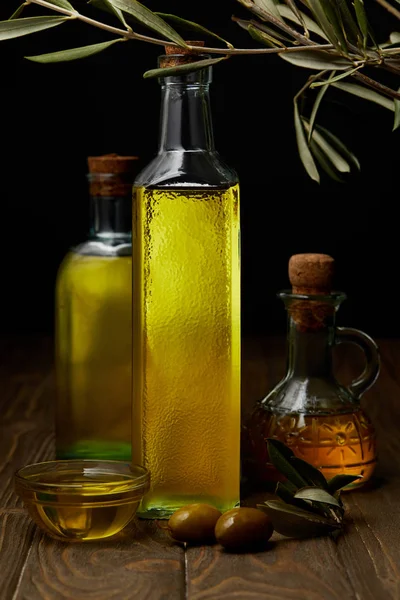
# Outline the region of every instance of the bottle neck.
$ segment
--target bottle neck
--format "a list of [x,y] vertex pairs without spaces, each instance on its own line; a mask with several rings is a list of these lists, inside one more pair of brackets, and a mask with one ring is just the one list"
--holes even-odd
[[162,98],[161,119],[159,153],[171,151],[203,151],[210,152],[214,150],[214,145],[208,83],[168,83],[164,81],[162,88]]
[[334,319],[330,320],[329,324],[315,331],[302,331],[292,317],[289,317],[288,336],[288,363],[287,374],[289,377],[312,378],[329,378],[332,374],[332,349],[334,341],[334,332],[335,330]]
[[131,238],[131,218],[132,214],[131,201],[131,195],[127,196],[115,196],[111,197],[101,196],[91,196],[90,201],[90,233],[92,238],[102,240],[111,240],[120,239],[127,240]]

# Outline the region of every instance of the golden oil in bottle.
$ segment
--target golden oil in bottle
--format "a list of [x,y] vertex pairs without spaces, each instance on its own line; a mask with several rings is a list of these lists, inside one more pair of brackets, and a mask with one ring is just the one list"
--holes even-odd
[[109,458],[129,460],[131,453],[131,384],[132,336],[131,321],[132,299],[131,284],[132,261],[131,256],[99,256],[69,252],[60,269],[57,282],[56,361],[58,395],[56,433],[57,458]]
[[166,516],[181,506],[193,502],[208,502],[225,511],[239,503],[240,425],[240,276],[239,243],[239,200],[238,185],[224,189],[142,188],[135,189],[133,217],[134,294],[133,311],[134,344],[133,411],[133,461],[144,465],[151,473],[151,487],[140,508],[140,514],[149,517]]
[[293,451],[295,455],[320,469],[327,480],[339,474],[362,475],[362,479],[353,483],[352,487],[366,483],[370,478],[375,468],[377,459],[375,431],[368,417],[360,410],[351,413],[313,416],[301,414],[284,415],[276,414],[259,408],[254,414],[249,430],[252,431],[252,452],[258,466],[258,478],[267,481],[271,479],[273,467],[268,467],[268,459],[266,447],[266,438],[274,438],[284,443]]

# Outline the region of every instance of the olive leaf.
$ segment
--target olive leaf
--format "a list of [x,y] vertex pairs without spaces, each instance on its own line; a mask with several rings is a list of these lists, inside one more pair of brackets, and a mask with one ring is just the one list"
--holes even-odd
[[311,502],[308,503],[301,499],[295,498],[296,488],[293,493],[286,483],[278,482],[275,490],[275,494],[282,500],[286,503],[296,506],[305,510],[312,510]]
[[400,33],[398,32],[392,32],[390,35],[390,40],[391,44],[396,44],[400,43]]
[[57,26],[69,20],[69,17],[47,16],[38,16],[36,17],[32,17],[9,20],[0,22],[0,41],[6,40],[31,34]]
[[394,101],[387,98],[381,94],[375,91],[357,84],[354,84],[346,82],[335,82],[331,85],[337,88],[348,93],[352,94],[364,99],[375,103],[389,110],[394,111],[395,109],[394,105]]
[[23,4],[19,6],[15,11],[9,18],[9,20],[17,19],[21,14],[26,6],[26,4]]
[[362,475],[354,475],[340,474],[335,476],[328,481],[328,487],[331,494],[333,494],[344,487],[358,480],[362,479]]
[[267,441],[267,448],[269,459],[273,466],[293,484],[298,487],[303,487],[307,485],[306,481],[298,472],[291,462],[291,459],[294,454],[286,445],[279,441],[274,439],[268,438]]
[[54,63],[71,61],[88,57],[96,54],[108,48],[118,42],[127,41],[123,38],[120,38],[101,43],[56,52],[32,56],[26,56],[25,58],[33,62],[44,63]]
[[364,3],[363,0],[354,0],[354,7],[358,24],[363,36],[363,44],[364,48],[366,48],[368,37],[368,30],[369,30],[367,18],[364,7]]
[[143,25],[160,34],[169,40],[174,42],[182,47],[186,47],[185,41],[183,39],[173,28],[157,15],[136,0],[109,0],[109,3],[132,16]]
[[[341,155],[326,139],[318,130],[314,130],[311,138],[324,154],[324,155],[328,157],[332,164],[334,165],[335,169],[341,173],[347,173],[351,171],[350,166],[348,163]],[[309,123],[303,118],[303,123],[306,131],[309,132]]]
[[334,7],[330,2],[330,0],[308,0],[308,4],[315,17],[327,36],[330,42],[338,49],[347,52],[347,45]]
[[250,24],[248,28],[248,31],[252,38],[261,43],[271,47],[285,47],[284,44],[272,36],[262,31]]
[[206,59],[185,64],[175,65],[177,66],[163,68],[153,69],[145,72],[143,76],[144,78],[165,77],[171,76],[177,74],[182,74],[197,71],[202,69],[216,64],[226,59],[226,57],[218,58]]
[[328,130],[320,125],[316,125],[315,127],[317,131],[324,135],[324,136],[330,143],[347,161],[350,165],[352,167],[359,171],[361,170],[360,164],[357,158],[346,146],[343,142]]
[[[310,117],[309,123],[308,142],[310,142],[312,133],[314,129],[315,122],[318,111],[323,98],[329,87],[329,84],[325,83],[321,88],[318,93],[315,100]],[[333,75],[336,74],[334,70]]]
[[300,158],[307,172],[311,178],[315,181],[319,183],[320,179],[319,173],[309,147],[307,141],[302,122],[300,116],[298,106],[296,101],[294,104],[294,122],[298,149]]
[[361,42],[361,33],[358,27],[346,2],[339,2],[338,5],[344,26],[346,30],[346,35],[349,40],[358,44]]
[[109,0],[89,0],[89,4],[93,5],[96,8],[107,12],[112,14],[117,17],[117,18],[129,31],[131,28],[126,21],[122,11],[118,8],[114,6]]
[[339,81],[351,75],[362,68],[363,66],[364,65],[360,65],[356,67],[347,71],[343,72],[328,79],[320,82],[313,82],[310,86],[310,88],[314,88],[322,86],[328,85],[337,81]]
[[[310,32],[314,33],[322,38],[327,41],[329,41],[327,36],[317,23],[304,13],[299,11],[300,15],[308,30]],[[302,24],[296,15],[292,11],[289,7],[283,4],[278,4],[277,6],[280,13],[285,19],[292,21],[296,23],[302,27]]]
[[284,60],[297,66],[315,70],[348,70],[352,63],[344,58],[339,57],[335,57],[327,52],[320,50],[311,51],[306,50],[298,53],[283,53],[278,56]]
[[184,27],[214,38],[226,44],[228,48],[233,48],[233,45],[229,42],[215,33],[204,27],[194,22],[187,20],[175,15],[166,13],[156,12],[156,14],[165,20],[173,22]]
[[265,11],[271,14],[281,21],[283,21],[283,20],[275,3],[274,0],[254,0],[254,4]]
[[74,11],[75,10],[73,6],[66,0],[48,0],[46,1],[54,5],[65,9]]
[[316,160],[319,165],[331,179],[339,183],[343,183],[343,178],[339,176],[338,171],[334,167],[332,163],[318,145],[317,145],[313,139],[311,139],[310,144],[310,150],[313,156]]
[[328,488],[327,482],[322,472],[318,469],[309,463],[298,457],[294,456],[291,460],[292,463],[301,475],[304,477],[308,484],[321,487],[325,489],[329,489]]
[[262,504],[258,504],[257,508],[267,513],[273,524],[274,529],[279,533],[288,537],[296,537],[301,538],[314,537],[328,534],[341,529],[341,524],[320,515],[315,514],[283,502],[278,500],[270,500]]
[[313,486],[308,486],[297,491],[293,498],[297,499],[308,500],[315,502],[319,502],[332,505],[341,508],[340,504],[336,498],[330,494],[327,490]]

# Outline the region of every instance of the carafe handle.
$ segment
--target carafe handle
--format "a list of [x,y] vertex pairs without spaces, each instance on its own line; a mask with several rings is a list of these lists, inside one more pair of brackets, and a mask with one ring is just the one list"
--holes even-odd
[[361,375],[350,383],[347,387],[356,398],[360,398],[374,383],[378,377],[380,370],[380,355],[378,347],[374,340],[362,331],[353,328],[337,327],[335,331],[335,344],[348,343],[354,344],[360,347],[364,353],[366,360],[366,364],[364,370]]

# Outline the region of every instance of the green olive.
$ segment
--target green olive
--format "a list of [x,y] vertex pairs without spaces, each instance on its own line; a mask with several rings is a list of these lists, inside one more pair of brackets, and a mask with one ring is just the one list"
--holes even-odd
[[225,548],[231,550],[245,548],[267,542],[270,538],[273,532],[273,526],[267,514],[257,509],[244,507],[231,509],[222,515],[217,522],[215,529],[215,536],[218,542]]
[[192,543],[203,543],[215,541],[215,527],[218,520],[221,516],[221,512],[214,507],[206,504],[195,503],[185,506],[177,510],[170,518],[168,522],[168,528],[172,537],[177,541]]

